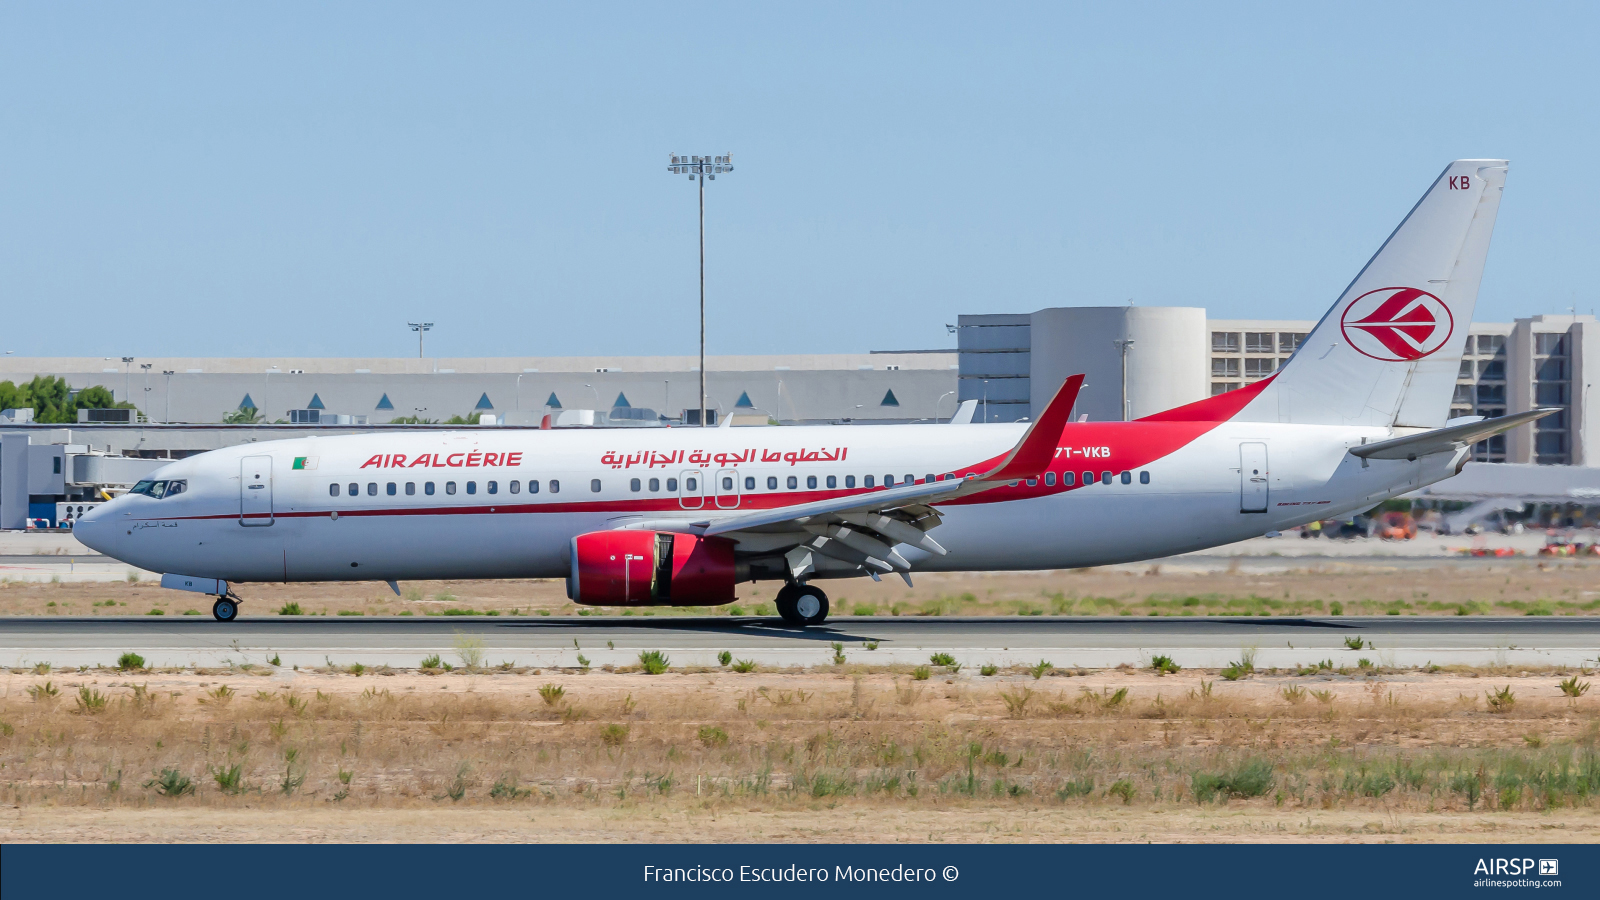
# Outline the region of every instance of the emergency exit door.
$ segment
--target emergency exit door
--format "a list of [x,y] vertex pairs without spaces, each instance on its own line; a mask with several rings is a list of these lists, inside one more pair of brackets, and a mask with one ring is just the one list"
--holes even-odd
[[1269,492],[1267,444],[1252,442],[1240,444],[1240,474],[1241,480],[1240,513],[1264,513],[1268,511]]
[[269,526],[273,524],[272,458],[268,456],[252,456],[241,459],[240,488],[240,525],[245,526]]

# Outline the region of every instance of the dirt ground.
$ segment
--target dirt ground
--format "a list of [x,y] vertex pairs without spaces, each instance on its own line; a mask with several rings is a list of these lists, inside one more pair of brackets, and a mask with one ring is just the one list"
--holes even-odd
[[1211,672],[1002,670],[991,675],[931,665],[924,680],[909,672],[843,666],[784,672],[680,671],[287,672],[269,667],[198,672],[9,672],[0,680],[0,841],[679,841],[1588,841],[1600,839],[1600,696],[1583,691],[1586,673],[1519,670],[1254,673],[1230,682]]
[[[1035,572],[920,574],[913,589],[896,579],[822,582],[830,595],[833,615],[1450,615],[1600,615],[1600,559],[1510,559],[1504,560],[1451,560],[1402,568],[1380,560],[1310,564],[1268,574],[1237,568],[1206,572],[1149,566]],[[567,601],[561,580],[405,582],[398,597],[383,583],[240,584],[243,617],[293,613],[312,615],[772,615],[776,583],[740,584],[738,601],[727,607],[643,610],[581,609]],[[209,615],[207,597],[162,589],[154,582],[34,583],[0,581],[0,615]]]

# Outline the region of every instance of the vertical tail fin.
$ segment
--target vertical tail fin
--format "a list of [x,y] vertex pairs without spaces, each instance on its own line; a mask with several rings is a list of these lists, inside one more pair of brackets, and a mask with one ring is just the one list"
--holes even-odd
[[[1236,420],[1312,424],[1437,427],[1446,421],[1508,166],[1503,160],[1459,160],[1450,164],[1329,310],[1290,360],[1269,380],[1243,390],[1257,389],[1233,415]],[[1171,418],[1179,409],[1161,415]]]

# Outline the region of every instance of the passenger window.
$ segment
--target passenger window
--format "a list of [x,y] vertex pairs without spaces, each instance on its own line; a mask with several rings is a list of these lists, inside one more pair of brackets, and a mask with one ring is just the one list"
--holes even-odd
[[818,481],[817,477],[813,475],[814,476],[807,476],[806,483],[808,489],[815,489],[818,485]]
[[668,492],[676,492],[678,489],[678,481],[674,478],[668,478],[666,482],[666,488]]
[[1082,473],[1083,477],[1083,484],[1086,486],[1093,484],[1096,480],[1093,472],[1087,470]]
[[884,475],[884,484],[885,488],[894,486],[895,482],[893,474]]
[[340,489],[338,484],[330,484],[330,496],[338,497],[340,493]]
[[641,480],[637,478],[630,479],[630,491],[635,492],[639,492],[642,488],[642,484]]
[[660,480],[657,478],[650,478],[648,484],[648,488],[650,492],[659,492],[660,488]]
[[1132,480],[1131,472],[1124,471],[1120,473],[1119,479],[1123,485],[1131,484]]
[[1026,478],[1027,485],[1031,487],[1036,486],[1038,482],[1037,478]]
[[685,489],[690,492],[694,492],[698,491],[698,482],[697,478],[692,477],[685,479]]
[[845,478],[845,488],[854,488],[856,485],[856,477],[853,475],[847,475]]
[[600,479],[591,479],[591,491],[596,493],[600,492],[602,488]]
[[828,489],[835,489],[837,486],[837,481],[836,476],[830,475],[826,477],[826,485]]
[[1048,472],[1044,474],[1044,479],[1046,486],[1055,486],[1057,478],[1055,472]]
[[347,496],[359,496],[359,484],[355,483],[349,483],[347,486]]
[[1113,473],[1109,471],[1102,471],[1100,480],[1102,484],[1107,485],[1112,484]]
[[725,475],[722,479],[722,490],[727,491],[733,490],[733,478]]
[[1062,484],[1069,487],[1075,485],[1075,473],[1071,471],[1067,471],[1062,474]]
[[797,489],[798,485],[797,477],[792,475],[787,477],[786,484],[787,489],[792,490]]
[[875,486],[875,476],[871,475],[863,476],[863,488],[871,488]]
[[778,487],[778,477],[767,477],[766,485],[768,490],[776,490]]
[[553,494],[559,493],[560,487],[559,480],[553,479],[549,482],[549,492]]
[[370,496],[376,496],[378,492],[378,487],[377,483],[367,483],[367,494]]
[[408,496],[413,496],[416,492],[416,484],[413,482],[408,482],[405,486],[405,494]]
[[512,481],[508,483],[508,491],[512,494],[518,494],[520,491],[520,483],[517,481]]
[[1146,485],[1150,483],[1150,475],[1148,471],[1140,471],[1139,478],[1140,483]]
[[539,493],[540,487],[539,481],[530,479],[528,482],[528,493],[533,494]]
[[456,483],[452,481],[445,483],[445,493],[448,495],[454,495],[456,492]]
[[495,481],[490,481],[486,483],[486,492],[492,495],[498,493],[498,483]]
[[466,484],[466,494],[472,495],[477,493],[477,486],[475,481],[468,481]]
[[397,493],[397,484],[392,482],[386,484],[386,493],[390,496],[395,496]]
[[756,479],[753,477],[745,477],[744,490],[754,490],[756,487]]
[[433,482],[428,482],[424,484],[424,490],[425,494],[431,496],[435,494],[435,486]]

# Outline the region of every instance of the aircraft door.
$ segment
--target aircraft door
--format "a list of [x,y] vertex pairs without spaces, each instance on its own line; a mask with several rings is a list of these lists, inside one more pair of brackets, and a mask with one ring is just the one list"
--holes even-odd
[[716,473],[714,487],[717,508],[730,509],[737,508],[740,504],[740,476],[737,469],[722,469]]
[[1269,476],[1267,449],[1266,443],[1248,442],[1240,444],[1240,472],[1241,478],[1240,513],[1264,513],[1268,511]]
[[240,525],[245,526],[271,526],[274,521],[273,513],[272,460],[271,456],[252,456],[241,459],[240,482]]
[[680,507],[687,509],[698,509],[703,506],[704,494],[703,473],[698,470],[686,470],[681,473],[679,491]]

